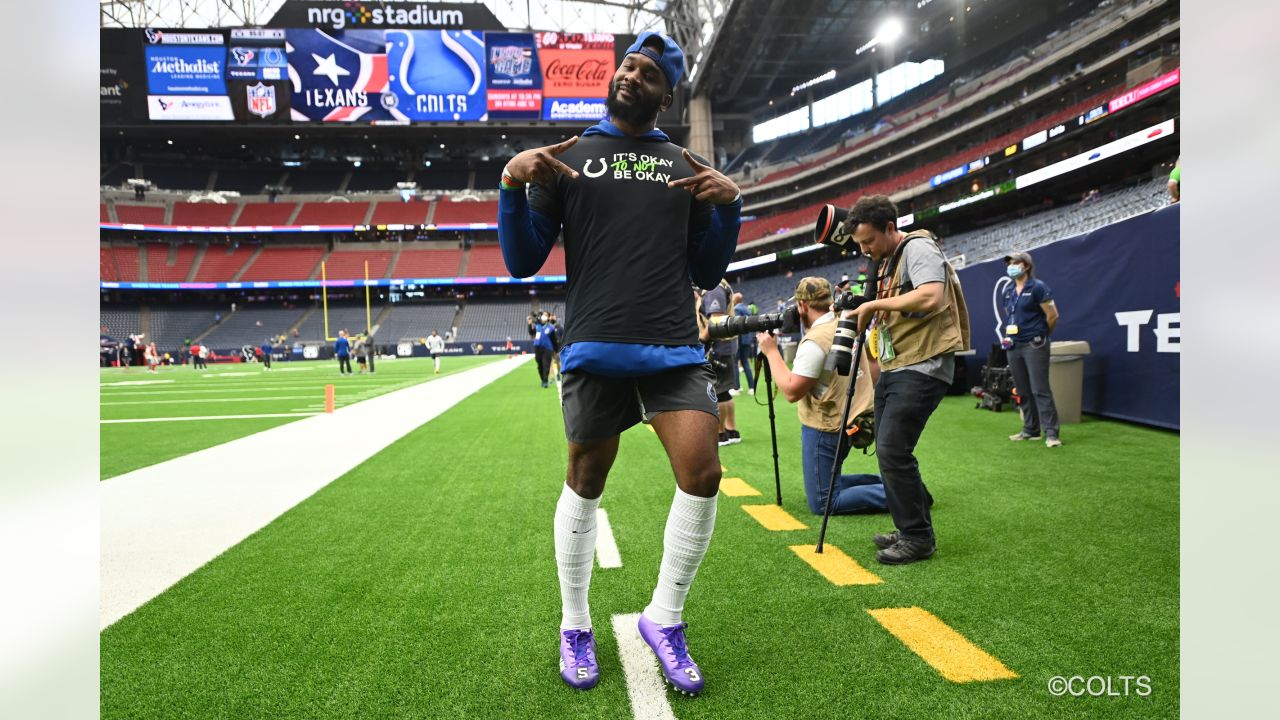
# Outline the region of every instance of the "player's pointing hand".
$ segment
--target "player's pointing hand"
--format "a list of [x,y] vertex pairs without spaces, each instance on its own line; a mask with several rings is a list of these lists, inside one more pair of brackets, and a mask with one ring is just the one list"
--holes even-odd
[[683,152],[683,157],[695,174],[690,177],[668,182],[669,187],[687,189],[697,200],[719,204],[728,204],[734,202],[740,194],[738,186],[730,179],[713,168],[698,161],[686,148]]
[[532,182],[539,185],[548,186],[554,184],[557,175],[562,174],[574,179],[580,177],[578,172],[557,158],[557,157],[578,142],[579,137],[575,136],[565,141],[554,145],[524,151],[515,156],[506,166],[505,174],[515,181],[522,183]]

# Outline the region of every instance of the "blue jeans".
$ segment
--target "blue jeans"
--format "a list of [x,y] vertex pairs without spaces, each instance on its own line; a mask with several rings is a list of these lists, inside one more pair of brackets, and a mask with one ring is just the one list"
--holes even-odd
[[[815,514],[821,514],[825,511],[827,487],[831,480],[832,466],[839,437],[838,433],[821,431],[807,426],[802,426],[802,458],[806,497],[810,511]],[[832,514],[883,512],[888,509],[884,487],[879,476],[871,474],[854,474],[850,475],[838,475],[835,481]],[[838,462],[842,466],[850,448],[846,442]]]

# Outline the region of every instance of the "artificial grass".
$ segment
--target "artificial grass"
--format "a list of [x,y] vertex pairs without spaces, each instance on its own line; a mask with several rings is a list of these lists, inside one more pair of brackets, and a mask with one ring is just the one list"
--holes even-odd
[[414,358],[378,361],[375,374],[338,375],[335,362],[276,362],[271,372],[254,363],[214,366],[203,372],[187,367],[164,367],[155,375],[135,368],[102,370],[100,417],[104,420],[204,416],[210,420],[111,424],[100,425],[100,479],[105,479],[294,421],[301,417],[216,419],[216,416],[317,412],[322,410],[325,384],[335,384],[336,408],[471,368],[495,360],[492,356],[446,358],[440,375],[435,375],[431,360]]
[[[877,565],[869,535],[893,527],[887,515],[833,517],[827,539],[885,580],[881,585],[836,588],[796,557],[787,545],[815,541],[819,518],[807,514],[799,468],[798,426],[792,406],[778,405],[784,506],[810,529],[768,533],[739,506],[773,501],[773,479],[766,411],[744,395],[736,402],[744,443],[721,449],[722,464],[764,493],[762,497],[720,498],[716,535],[685,609],[691,647],[709,682],[701,698],[667,695],[678,718],[888,718],[1173,717],[1178,711],[1177,435],[1093,419],[1063,429],[1064,448],[1008,441],[1017,416],[976,410],[967,398],[948,398],[932,419],[918,452],[935,504],[939,551],[933,560],[899,568]],[[627,717],[631,712],[609,617],[643,609],[655,580],[674,481],[657,436],[642,427],[626,433],[603,500],[625,566],[593,572],[592,607],[603,677],[596,690],[575,694],[557,678],[559,600],[551,539],[552,516],[564,473],[565,450],[558,401],[523,367],[392,445],[102,633],[102,715],[108,718]],[[879,625],[866,610],[913,605],[931,612],[1021,676],[1014,680],[961,684],[945,680]],[[1051,675],[1150,675],[1150,697],[1052,697],[1045,686]],[[854,454],[846,471],[874,468],[874,458]]]

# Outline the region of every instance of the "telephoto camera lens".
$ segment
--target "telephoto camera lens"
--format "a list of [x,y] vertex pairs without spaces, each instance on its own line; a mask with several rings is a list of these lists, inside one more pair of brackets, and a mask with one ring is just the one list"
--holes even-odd
[[846,376],[851,372],[853,349],[858,334],[857,329],[857,317],[853,317],[842,319],[838,322],[832,344],[831,350],[834,354],[836,369],[839,375]]

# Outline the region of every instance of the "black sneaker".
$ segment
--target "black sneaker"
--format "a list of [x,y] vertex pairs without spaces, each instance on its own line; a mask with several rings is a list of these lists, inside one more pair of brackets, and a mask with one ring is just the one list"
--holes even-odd
[[876,553],[876,558],[881,564],[892,565],[906,564],[927,559],[933,556],[936,551],[936,544],[932,542],[917,542],[900,538],[891,547],[880,550]]
[[891,547],[900,540],[900,534],[896,531],[888,533],[878,533],[873,535],[872,540],[875,545],[881,549],[886,549]]
[[718,436],[718,446],[724,446],[730,444],[729,436],[727,432],[720,432]]
[[727,430],[726,433],[728,441],[728,444],[737,444],[741,442],[741,438],[739,432],[736,430]]

